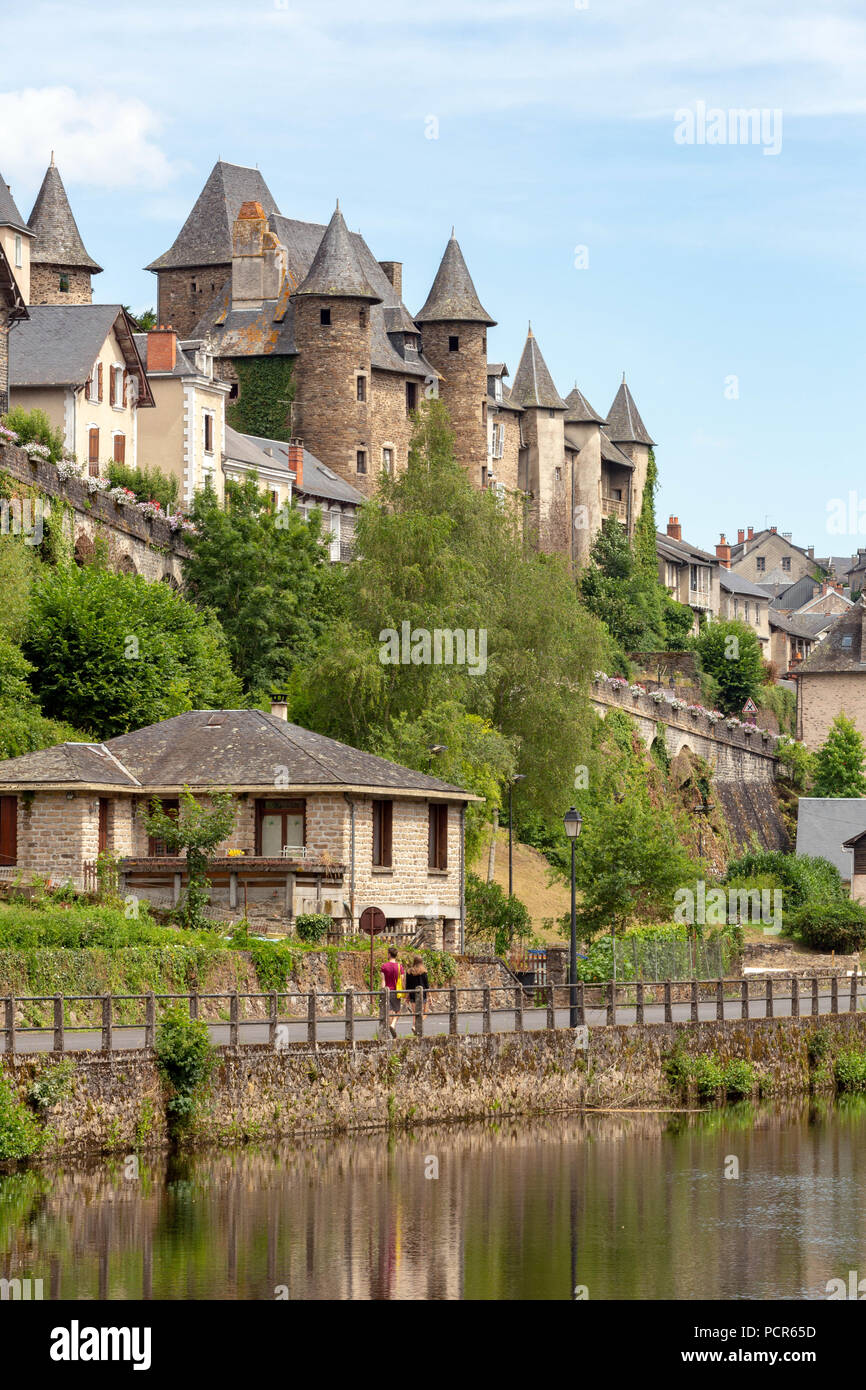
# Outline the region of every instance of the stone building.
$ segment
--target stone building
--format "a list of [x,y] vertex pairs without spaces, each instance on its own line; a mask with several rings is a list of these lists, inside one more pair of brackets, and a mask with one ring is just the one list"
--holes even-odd
[[719,565],[719,614],[722,619],[738,620],[753,628],[761,643],[764,659],[770,658],[769,598],[765,590],[742,575],[735,573],[731,566],[731,548],[723,532],[716,547],[716,555]]
[[226,436],[225,403],[230,387],[215,378],[212,358],[196,340],[180,342],[172,329],[157,328],[134,335],[135,344],[144,367],[156,407],[140,419],[138,431],[138,461],[140,467],[157,466],[178,480],[180,508],[190,510],[195,492],[210,484],[221,499],[224,493],[223,457]]
[[102,269],[86,251],[52,153],[51,160],[28,220],[28,226],[33,235],[30,250],[30,305],[71,304],[90,304],[92,300],[92,275],[100,273]]
[[158,318],[184,338],[200,339],[214,358],[216,375],[230,383],[235,398],[251,372],[272,372],[273,391],[286,391],[286,431],[327,468],[365,495],[374,493],[380,473],[405,469],[415,410],[425,396],[440,395],[448,407],[455,433],[455,453],[476,486],[512,495],[537,545],[565,554],[575,566],[584,563],[603,515],[617,515],[631,535],[640,509],[652,441],[624,380],[606,418],[596,414],[577,388],[564,400],[559,394],[530,331],[511,390],[505,388],[506,364],[488,362],[487,332],[495,322],[482,303],[453,230],[423,307],[412,317],[402,300],[402,263],[376,260],[360,233],[350,233],[338,206],[327,227],[283,217],[259,170],[217,162],[171,248],[148,265],[158,278]]
[[98,476],[110,460],[138,466],[138,412],[155,404],[143,362],[136,346],[133,321],[121,305],[69,304],[30,307],[27,319],[17,329],[10,367],[10,402],[27,410],[41,409],[63,434],[65,447],[91,475]]
[[776,526],[756,531],[751,527],[739,529],[737,542],[731,544],[731,565],[733,570],[767,589],[771,596],[789,587],[796,581],[808,575],[814,575],[819,566],[814,556],[814,546],[804,548],[794,544],[789,533],[779,533]]
[[824,742],[835,717],[843,711],[862,734],[866,735],[866,611],[862,599],[838,616],[815,649],[800,662],[797,669],[797,735],[811,749],[816,749]]
[[695,615],[694,631],[698,630],[700,614],[710,621],[719,616],[721,607],[720,574],[719,558],[684,541],[678,517],[670,516],[665,533],[656,533],[656,546],[659,568],[659,581],[676,601],[691,608]]
[[6,868],[83,888],[98,853],[109,850],[120,859],[124,891],[162,903],[175,902],[185,883],[185,860],[147,836],[139,811],[157,796],[168,813],[176,812],[185,787],[205,800],[214,791],[231,791],[237,808],[234,828],[219,850],[211,870],[215,906],[230,913],[291,921],[300,911],[324,911],[351,930],[366,906],[380,907],[391,924],[423,928],[431,941],[454,950],[461,944],[465,877],[464,814],[472,793],[287,723],[285,704],[276,704],[270,714],[255,710],[192,711],[101,743],[67,743],[0,762],[0,861]]

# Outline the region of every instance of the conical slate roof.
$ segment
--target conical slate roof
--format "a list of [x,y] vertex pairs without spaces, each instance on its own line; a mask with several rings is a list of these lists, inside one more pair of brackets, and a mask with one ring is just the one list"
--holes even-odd
[[605,423],[604,417],[597,414],[576,385],[566,397],[564,402],[568,408],[565,418],[565,423],[584,423],[589,422],[601,424]]
[[542,407],[565,410],[567,406],[557,391],[530,326],[526,341],[511,389],[511,399],[526,407]]
[[152,271],[229,264],[232,259],[232,228],[242,204],[249,201],[260,203],[267,217],[278,212],[277,205],[259,170],[218,161],[211,172],[194,206],[171,248],[145,268]]
[[12,227],[29,235],[30,231],[15,202],[10,189],[0,173],[0,226],[7,226]]
[[27,223],[35,237],[31,252],[31,263],[89,270],[97,274],[103,269],[87,253],[73,215],[61,177],[53,158],[47,170]]
[[306,276],[295,292],[296,295],[361,298],[380,303],[382,298],[372,287],[362,267],[338,204],[322,238]]
[[446,248],[425,305],[415,317],[416,323],[440,321],[451,322],[474,322],[495,327],[495,322],[481,305],[461,250],[452,230],[452,234]]
[[642,420],[635,403],[623,376],[623,380],[615,397],[607,418],[607,433],[615,443],[640,443],[652,446],[654,442],[650,436]]

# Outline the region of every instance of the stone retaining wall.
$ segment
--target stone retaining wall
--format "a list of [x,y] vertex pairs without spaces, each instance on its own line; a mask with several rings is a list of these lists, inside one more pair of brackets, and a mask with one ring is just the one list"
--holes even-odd
[[[677,1044],[690,1053],[711,1052],[721,1063],[743,1057],[761,1068],[766,1093],[782,1097],[802,1096],[810,1090],[809,1041],[819,1030],[829,1042],[828,1057],[843,1047],[866,1047],[866,1014],[834,1017],[591,1028],[587,1039],[568,1030],[402,1040],[398,1043],[329,1043],[277,1052],[266,1047],[221,1050],[209,1097],[203,1102],[193,1137],[200,1142],[221,1143],[412,1126],[487,1117],[575,1112],[586,1108],[679,1107],[664,1074],[664,1059]],[[71,1093],[48,1111],[49,1155],[130,1150],[167,1141],[162,1096],[154,1055],[141,1051],[120,1054],[71,1054],[76,1064]],[[56,1057],[3,1058],[0,1069],[13,1077],[22,1098],[33,1081]]]

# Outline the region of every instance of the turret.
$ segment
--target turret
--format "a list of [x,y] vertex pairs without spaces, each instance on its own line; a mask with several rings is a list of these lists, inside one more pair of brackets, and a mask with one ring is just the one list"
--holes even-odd
[[488,461],[487,428],[487,328],[496,325],[480,302],[453,229],[426,302],[414,319],[421,330],[423,355],[440,374],[439,395],[448,407],[455,436],[455,454],[477,487],[482,485]]
[[536,534],[536,543],[542,551],[572,554],[572,476],[565,450],[564,422],[567,411],[566,403],[558,393],[530,325],[526,341],[511,389],[511,399],[523,407],[522,422],[525,458],[521,479],[529,495],[529,525]]
[[635,520],[640,513],[647,473],[649,453],[654,443],[645,426],[623,375],[623,379],[608,414],[605,431],[610,439],[634,464],[632,483],[631,514]]
[[382,301],[368,280],[338,204],[313,259],[308,272],[292,296],[295,343],[298,355],[294,374],[293,433],[302,437],[308,450],[338,474],[366,493],[373,492],[378,476],[378,462],[373,459],[369,405],[371,389],[371,351],[370,306]]
[[92,276],[103,271],[86,250],[70,205],[53,153],[28,221],[28,225],[34,237],[31,249],[30,288],[30,303],[34,305],[86,304],[92,303]]

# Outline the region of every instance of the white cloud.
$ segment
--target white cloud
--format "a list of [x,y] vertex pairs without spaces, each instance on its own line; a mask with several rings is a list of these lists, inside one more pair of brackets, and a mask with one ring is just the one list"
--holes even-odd
[[161,123],[143,101],[106,92],[83,95],[66,86],[53,86],[0,93],[0,129],[3,133],[2,172],[7,180],[36,186],[43,175],[52,151],[65,180],[107,189],[130,187],[160,187],[173,175],[172,167],[156,141]]

